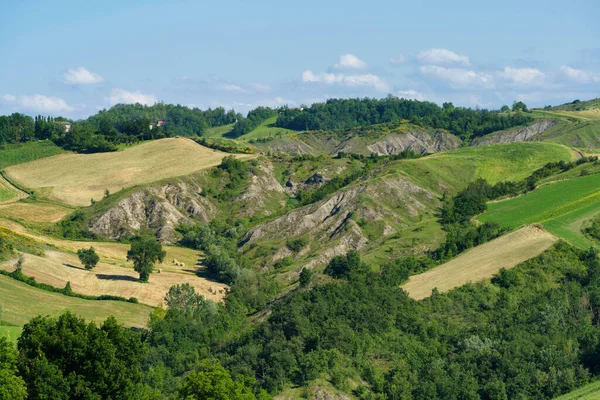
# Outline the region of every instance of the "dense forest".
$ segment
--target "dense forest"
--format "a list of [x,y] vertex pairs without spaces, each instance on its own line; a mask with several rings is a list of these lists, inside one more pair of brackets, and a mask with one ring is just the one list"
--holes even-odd
[[[159,139],[178,135],[187,136],[200,135],[209,127],[231,124],[243,117],[232,110],[226,111],[222,108],[211,109],[204,111],[195,108],[191,109],[180,105],[168,105],[158,103],[152,106],[119,104],[108,110],[103,110],[85,120],[70,122],[72,128],[67,132],[64,125],[69,120],[61,117],[56,118],[40,116],[32,117],[17,113],[7,116],[0,116],[0,144],[13,143],[22,143],[34,140],[51,140],[60,147],[81,153],[91,153],[113,151],[117,149],[116,145],[122,143],[133,143],[143,140]],[[154,124],[159,120],[164,121],[161,126]]]
[[456,107],[451,103],[444,103],[441,107],[433,103],[402,99],[390,96],[384,99],[330,99],[323,103],[316,103],[311,106],[300,109],[282,108],[276,123],[278,127],[296,130],[326,130],[341,129],[407,120],[414,124],[429,127],[445,129],[467,141],[473,138],[496,131],[530,123],[533,119],[521,110],[526,110],[526,106],[514,107],[516,113],[502,113],[486,110],[475,110],[468,108]]

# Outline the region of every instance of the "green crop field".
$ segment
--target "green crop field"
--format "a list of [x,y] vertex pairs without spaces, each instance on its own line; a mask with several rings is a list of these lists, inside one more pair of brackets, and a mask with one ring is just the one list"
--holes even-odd
[[101,322],[111,315],[115,316],[119,322],[127,326],[142,327],[146,325],[151,308],[144,305],[118,301],[108,301],[88,300],[72,297],[68,297],[58,293],[49,292],[29,286],[6,276],[0,276],[0,290],[1,295],[0,302],[2,309],[2,320],[17,325],[23,325],[32,318],[39,315],[48,315],[55,316],[67,310],[83,317],[87,320]]
[[[537,142],[526,142],[522,143],[510,143],[464,148],[445,153],[441,153],[418,159],[402,161],[394,164],[391,169],[401,173],[422,187],[437,188],[441,191],[462,187],[472,180],[482,178],[493,184],[499,181],[508,180],[520,180],[525,178],[538,168],[549,162],[563,160],[568,161],[574,158],[575,154],[572,150],[558,144]],[[445,188],[439,185],[447,186],[449,183],[452,187]]]
[[581,228],[584,222],[600,212],[600,174],[594,174],[559,182],[542,187],[535,191],[513,199],[489,204],[486,212],[477,218],[481,222],[492,221],[511,228],[515,228],[525,224],[538,223],[542,224],[548,231],[578,247],[588,247],[591,243],[581,232]]
[[22,144],[7,145],[4,149],[0,150],[0,169],[3,169],[9,166],[24,163],[38,159],[52,156],[66,152],[47,139],[47,141],[29,142]]
[[595,400],[600,399],[600,382],[593,382],[581,388],[569,393],[559,397],[555,398],[555,400]]

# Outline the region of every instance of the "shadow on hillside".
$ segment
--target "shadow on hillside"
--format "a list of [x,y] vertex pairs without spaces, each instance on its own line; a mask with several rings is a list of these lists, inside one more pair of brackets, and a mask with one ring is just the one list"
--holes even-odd
[[138,282],[138,278],[126,275],[122,275],[102,274],[96,274],[97,279],[110,280],[125,281]]
[[81,270],[85,270],[85,268],[66,263],[63,263],[64,266],[75,269]]
[[199,277],[203,278],[211,282],[218,283],[222,283],[207,271],[205,267],[198,267],[200,268],[192,269],[184,269],[181,271],[192,273]]

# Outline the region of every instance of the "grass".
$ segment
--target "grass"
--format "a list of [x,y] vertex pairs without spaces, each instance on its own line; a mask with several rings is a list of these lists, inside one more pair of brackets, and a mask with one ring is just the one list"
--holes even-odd
[[18,326],[6,326],[0,325],[0,337],[6,337],[9,341],[10,342],[16,344],[17,340],[21,334],[22,330],[22,327]]
[[[177,269],[173,266],[170,271],[163,270],[159,274],[156,267],[147,284],[138,283],[138,275],[133,269],[130,262],[125,267],[108,264],[101,262],[91,271],[85,270],[75,254],[51,250],[47,250],[43,256],[38,255],[24,254],[23,273],[27,276],[35,278],[37,282],[44,283],[62,289],[70,280],[72,289],[76,293],[95,296],[106,295],[113,295],[127,298],[134,297],[141,303],[153,306],[161,304],[170,287],[177,284],[188,283],[206,298],[219,302],[223,297],[224,285],[196,276],[194,265],[184,268],[178,267]],[[14,268],[15,260],[10,260],[0,264],[0,269],[12,272]]]
[[1,303],[3,312],[2,319],[9,323],[22,326],[35,316],[42,315],[56,316],[67,310],[83,317],[89,321],[101,322],[111,315],[115,316],[119,322],[127,326],[142,327],[146,325],[151,308],[145,305],[116,301],[108,301],[86,300],[49,292],[29,286],[6,276],[0,276],[0,292],[2,296]]
[[107,189],[112,193],[135,185],[144,184],[172,177],[186,175],[207,168],[218,165],[227,154],[201,146],[189,139],[181,138],[169,138],[146,143],[117,152],[90,154],[64,154],[10,167],[6,169],[11,178],[30,188],[41,189],[41,193],[46,193],[50,199],[72,205],[89,205],[92,198],[100,200]]
[[277,117],[273,117],[264,121],[260,124],[252,131],[239,137],[238,140],[247,140],[245,141],[261,139],[272,137],[279,135],[285,135],[289,133],[295,133],[295,131],[283,128],[277,127],[275,125]]
[[0,203],[5,203],[13,200],[19,197],[19,192],[12,187],[9,183],[2,178],[0,176]]
[[44,141],[29,142],[21,144],[10,144],[5,146],[0,152],[0,169],[3,169],[13,165],[21,164],[42,158],[49,157],[66,152],[49,140],[48,140]]
[[72,209],[55,204],[40,202],[33,202],[28,201],[24,202],[18,202],[2,205],[0,205],[0,217],[2,217],[18,221],[33,223],[55,223],[59,221],[65,216],[73,211]]
[[[126,254],[130,247],[128,244],[113,242],[103,242],[81,241],[61,239],[47,236],[30,230],[15,221],[0,219],[0,231],[4,228],[30,239],[36,243],[48,245],[53,247],[63,252],[74,253],[81,248],[88,248],[93,246],[100,257],[100,261],[109,264],[120,266],[127,266]],[[161,264],[157,264],[156,267],[168,272],[176,272],[179,270],[173,266],[172,259],[176,259],[185,263],[188,268],[193,268],[197,263],[201,253],[191,249],[174,246],[162,246],[166,253],[165,261]]]
[[398,161],[390,168],[390,172],[399,172],[420,186],[426,188],[431,188],[436,192],[450,191],[457,188],[461,188],[468,183],[478,178],[486,179],[491,184],[506,180],[521,180],[528,176],[536,169],[549,162],[563,160],[567,161],[575,158],[575,154],[572,150],[558,144],[537,142],[524,142],[522,143],[510,143],[464,148],[449,152],[436,154],[419,159]]
[[481,222],[493,221],[510,228],[515,228],[522,225],[534,223],[542,224],[548,231],[576,246],[583,248],[589,247],[591,243],[581,232],[581,226],[589,219],[600,212],[600,174],[594,174],[559,182],[541,187],[533,192],[513,199],[489,204],[486,212],[477,218]]
[[554,236],[544,230],[534,226],[527,226],[489,242],[471,249],[448,262],[421,274],[410,277],[408,282],[401,287],[407,291],[410,297],[419,300],[430,296],[433,289],[437,288],[439,292],[446,292],[467,283],[491,278],[495,274],[502,268],[511,268],[539,254],[554,244],[556,240]]
[[596,381],[562,396],[555,398],[555,400],[595,400],[600,399],[600,381]]
[[202,136],[209,138],[222,137],[228,134],[233,128],[234,124],[230,124],[228,125],[227,125],[215,127],[210,128],[205,131]]

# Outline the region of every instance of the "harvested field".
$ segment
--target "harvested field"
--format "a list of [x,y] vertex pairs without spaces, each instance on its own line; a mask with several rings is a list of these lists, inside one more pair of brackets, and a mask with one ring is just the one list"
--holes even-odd
[[[101,263],[91,271],[85,270],[76,255],[50,250],[43,256],[24,254],[23,273],[27,276],[33,277],[39,282],[48,284],[58,288],[63,288],[69,280],[72,288],[75,293],[98,296],[103,294],[121,296],[126,298],[135,297],[142,303],[153,306],[159,305],[163,300],[170,287],[176,284],[188,283],[206,298],[219,302],[224,296],[223,290],[225,285],[198,277],[192,272],[164,272],[158,273],[158,267],[150,277],[149,282],[144,284],[138,282],[138,274],[130,267],[122,267]],[[0,264],[0,269],[10,271],[14,270],[15,259]]]
[[401,287],[413,298],[419,300],[430,296],[433,289],[437,288],[438,292],[446,292],[467,283],[488,279],[498,272],[502,268],[509,269],[529,259],[538,255],[556,242],[557,238],[540,227],[534,226],[527,226],[467,251],[448,262],[421,274],[410,277],[409,281]]
[[[0,218],[0,226],[4,227],[22,235],[29,237],[41,243],[50,245],[64,251],[74,253],[81,248],[85,248],[94,247],[102,262],[122,266],[127,266],[126,254],[130,247],[128,244],[112,242],[103,242],[81,241],[53,238],[29,231],[28,229],[16,222]],[[157,268],[172,272],[180,272],[182,268],[177,266],[172,263],[173,259],[183,262],[186,266],[183,268],[191,269],[195,268],[202,253],[188,248],[172,246],[162,246],[167,253],[164,263],[157,264]]]
[[[172,177],[187,175],[203,169],[218,165],[227,154],[200,145],[189,139],[183,138],[170,138],[152,141],[128,148],[122,151],[107,153],[85,154],[63,154],[9,167],[5,170],[11,178],[28,188],[36,189],[50,198],[67,204],[83,206],[89,205],[92,198],[98,200],[102,198],[106,189],[112,193],[128,187],[152,182]],[[252,157],[247,155],[235,155],[244,158]]]
[[89,321],[101,322],[111,315],[115,316],[119,322],[126,326],[141,327],[146,326],[151,308],[141,304],[135,304],[118,301],[108,301],[86,300],[62,295],[57,293],[53,293],[32,287],[8,277],[0,275],[0,292],[2,296],[0,300],[3,311],[3,320],[15,324],[22,325],[26,323],[32,318],[39,315],[44,315],[56,316],[67,310],[71,311]]
[[0,217],[36,223],[55,223],[61,220],[65,216],[73,211],[72,209],[58,205],[49,203],[31,202],[17,202],[13,203],[0,205]]

